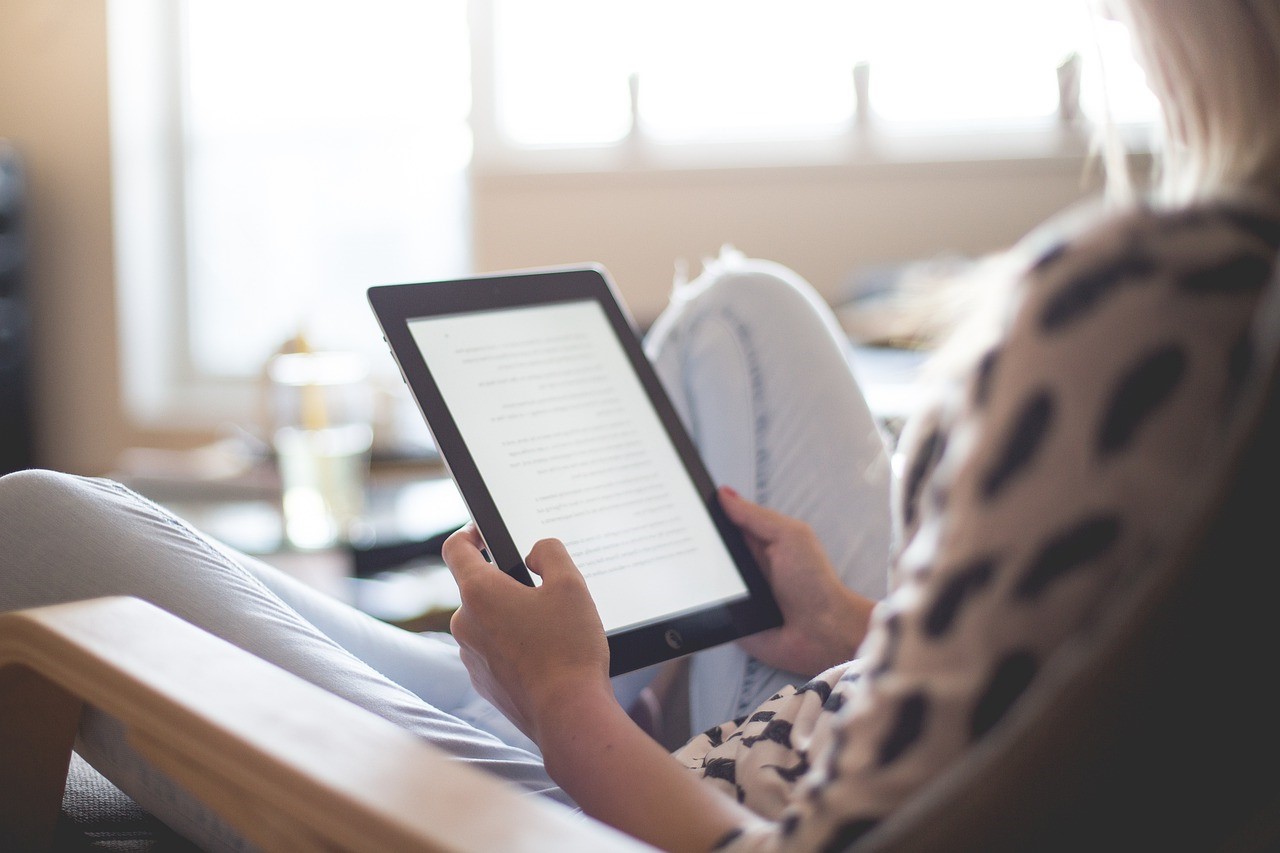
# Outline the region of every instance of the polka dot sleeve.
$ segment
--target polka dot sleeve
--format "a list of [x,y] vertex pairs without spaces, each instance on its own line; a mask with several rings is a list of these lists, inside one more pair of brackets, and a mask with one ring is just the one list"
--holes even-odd
[[1139,211],[1048,252],[1025,273],[1008,333],[965,385],[952,423],[920,441],[905,471],[913,497],[912,535],[896,563],[897,587],[877,608],[858,659],[775,696],[754,713],[697,737],[675,756],[765,819],[724,840],[723,850],[838,850],[866,833],[997,725],[1060,647],[1106,606],[1115,584],[1130,572],[1155,570],[1169,562],[1187,526],[1224,475],[1239,390],[1253,366],[1247,328],[1280,246],[1280,214],[1273,210],[1222,205],[1173,214]]

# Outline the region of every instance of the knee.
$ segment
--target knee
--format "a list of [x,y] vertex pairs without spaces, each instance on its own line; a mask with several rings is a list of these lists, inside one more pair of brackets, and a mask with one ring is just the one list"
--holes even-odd
[[5,528],[12,532],[16,526],[27,530],[38,528],[51,531],[65,519],[75,516],[85,517],[84,509],[99,502],[97,481],[74,475],[42,469],[29,469],[0,476],[0,518]]
[[69,561],[62,559],[62,551],[80,531],[80,525],[67,524],[68,502],[77,500],[75,478],[65,474],[42,470],[25,470],[0,477],[0,612],[53,603],[70,597],[56,592],[63,586],[53,573],[63,571]]
[[725,251],[717,258],[708,262],[702,274],[674,292],[667,322],[686,329],[696,328],[709,319],[728,319],[735,327],[752,330],[765,337],[777,336],[793,340],[819,340],[837,334],[836,323],[828,304],[804,278],[783,264],[771,261],[746,258],[737,252]]
[[644,348],[667,388],[675,397],[686,379],[690,365],[702,362],[708,350],[750,353],[783,369],[800,369],[810,364],[834,364],[847,370],[847,342],[829,306],[806,280],[785,266],[775,262],[745,258],[737,252],[727,251],[708,263],[701,276],[674,291],[671,304],[650,330]]
[[64,500],[66,495],[73,490],[74,476],[44,469],[30,469],[15,472],[0,476],[0,517],[11,518],[18,514],[16,510],[20,508],[32,509],[48,507],[53,503]]
[[0,612],[106,595],[139,594],[130,574],[140,569],[142,553],[129,532],[141,505],[115,482],[42,470],[29,470],[0,477]]
[[784,315],[798,309],[807,310],[821,300],[812,286],[798,274],[784,265],[771,261],[746,258],[735,252],[725,252],[708,263],[701,276],[676,291],[675,299],[687,303],[692,307],[708,310],[725,309],[741,315],[777,316],[780,311]]

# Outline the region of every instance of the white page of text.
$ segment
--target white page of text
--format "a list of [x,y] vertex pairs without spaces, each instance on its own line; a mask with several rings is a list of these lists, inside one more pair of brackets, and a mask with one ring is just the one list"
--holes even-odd
[[521,555],[525,554],[541,538],[561,538],[586,580],[608,633],[745,596],[747,589],[599,304],[588,300],[411,320],[409,327]]

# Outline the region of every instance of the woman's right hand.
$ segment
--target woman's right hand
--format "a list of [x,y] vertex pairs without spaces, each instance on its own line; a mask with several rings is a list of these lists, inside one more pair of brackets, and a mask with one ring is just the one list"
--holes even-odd
[[783,615],[784,625],[738,640],[739,646],[762,662],[788,671],[812,675],[852,658],[865,634],[874,602],[843,587],[813,530],[806,523],[750,502],[726,486],[718,493],[725,512],[741,529],[767,579]]
[[451,619],[451,630],[475,689],[537,743],[546,723],[563,724],[563,707],[569,694],[580,700],[589,694],[605,703],[614,701],[609,680],[609,653],[605,633],[585,581],[560,541],[542,540],[535,544],[524,562],[530,571],[540,576],[543,582],[537,587],[526,586],[488,562],[482,554],[483,542],[474,524],[468,524],[445,540],[442,555],[457,583],[461,604]]

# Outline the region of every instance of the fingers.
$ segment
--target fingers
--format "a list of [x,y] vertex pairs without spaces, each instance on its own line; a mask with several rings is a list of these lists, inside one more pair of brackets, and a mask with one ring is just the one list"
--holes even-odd
[[747,500],[728,486],[720,488],[719,493],[721,504],[729,518],[747,533],[765,542],[774,542],[789,532],[793,532],[802,523],[795,519]]
[[449,536],[443,544],[441,554],[456,581],[461,583],[467,578],[481,571],[493,571],[494,567],[485,560],[482,551],[484,544],[474,523],[469,523]]
[[534,544],[525,562],[529,570],[541,576],[544,583],[562,579],[582,577],[563,543],[557,539],[543,539]]
[[[469,523],[445,539],[442,549],[442,556],[457,582],[461,584],[481,573],[495,573],[495,567],[485,559],[482,551],[485,546],[474,523]],[[562,542],[557,539],[543,539],[534,544],[526,561],[526,566],[545,580],[564,578],[582,578]]]

